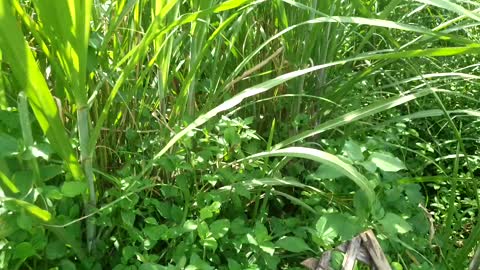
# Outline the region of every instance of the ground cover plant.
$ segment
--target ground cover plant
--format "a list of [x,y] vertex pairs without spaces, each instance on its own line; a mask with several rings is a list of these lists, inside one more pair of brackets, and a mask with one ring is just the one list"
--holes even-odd
[[[315,257],[371,227],[376,234],[393,269],[478,269],[477,247],[480,237],[478,179],[480,170],[478,69],[480,4],[474,1],[424,0],[226,0],[95,0],[74,1],[0,0],[0,269],[302,269],[301,261]],[[342,254],[334,253],[333,269],[341,269]]]

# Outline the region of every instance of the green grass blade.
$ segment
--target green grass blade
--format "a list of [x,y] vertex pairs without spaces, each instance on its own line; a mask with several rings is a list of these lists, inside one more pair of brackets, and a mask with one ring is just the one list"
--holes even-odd
[[427,95],[432,93],[434,91],[430,89],[424,89],[412,94],[407,95],[403,96],[394,97],[386,100],[375,103],[364,108],[353,111],[331,120],[327,121],[313,129],[304,131],[299,134],[285,140],[281,142],[274,146],[274,149],[279,149],[286,146],[302,140],[309,137],[319,134],[328,130],[342,126],[347,124],[384,111]]
[[7,188],[13,193],[19,193],[20,191],[13,182],[14,181],[11,181],[7,175],[5,175],[1,170],[0,172],[0,179]]
[[471,40],[462,37],[436,32],[426,28],[407,24],[399,23],[387,20],[377,19],[373,19],[358,17],[332,16],[328,17],[321,17],[293,25],[272,36],[247,56],[244,59],[235,69],[227,79],[225,85],[229,85],[229,82],[236,78],[243,69],[253,58],[256,55],[265,47],[274,40],[278,39],[281,36],[301,26],[304,26],[312,24],[325,23],[338,23],[362,25],[366,25],[399,30],[418,33],[430,37],[435,37],[442,40],[450,40],[454,42],[458,42],[461,44],[472,44],[480,47],[480,45]]
[[322,163],[334,168],[353,181],[359,186],[362,191],[364,191],[370,203],[373,203],[375,196],[373,189],[367,178],[357,171],[352,165],[348,164],[332,154],[312,148],[300,147],[290,147],[288,148],[258,153],[242,159],[238,160],[238,162],[253,159],[268,157],[279,157],[302,158],[311,160]]
[[439,7],[451,11],[460,15],[465,16],[477,21],[480,21],[480,16],[475,13],[468,10],[452,1],[448,0],[415,0],[418,2],[422,3]]
[[55,151],[62,157],[73,177],[78,180],[83,179],[83,173],[73,150],[68,143],[69,139],[65,131],[54,100],[32,54],[29,46],[23,38],[21,29],[17,23],[10,1],[0,1],[0,48],[4,56],[10,64],[12,63],[11,68],[14,76],[24,89],[34,113],[43,131],[46,135]]
[[128,62],[123,68],[123,70],[111,91],[104,105],[104,107],[98,119],[90,138],[89,151],[93,152],[100,134],[100,132],[107,117],[114,99],[125,81],[128,74],[130,74],[135,66],[145,55],[149,51],[148,47],[158,36],[166,34],[170,31],[177,27],[197,20],[201,15],[224,11],[240,7],[252,2],[251,0],[242,1],[227,1],[219,4],[209,9],[194,13],[185,14],[181,16],[170,25],[163,27],[161,23],[163,19],[161,16],[157,16],[147,30],[147,32],[139,44],[134,48],[122,59],[117,63],[116,68],[120,67],[123,63]]
[[[358,60],[373,59],[392,59],[427,56],[450,56],[459,54],[474,53],[480,53],[480,47],[472,46],[466,47],[452,47],[433,49],[406,51],[389,53],[369,54],[330,63],[319,65],[285,74],[252,87],[245,90],[202,115],[174,136],[153,158],[147,166],[143,169],[142,175],[152,168],[155,161],[168,151],[178,140],[197,127],[203,124],[219,113],[230,109],[238,105],[246,98],[266,92],[274,87],[299,76],[328,67],[339,65]],[[387,100],[360,110],[355,111],[345,115],[342,119],[335,119],[327,122],[319,126],[313,130],[303,132],[287,140],[276,145],[275,150],[305,138],[323,132],[328,129],[343,125],[352,121],[360,119],[399,105],[431,93],[434,90],[425,89],[412,94]]]
[[23,208],[36,217],[46,222],[50,221],[52,217],[50,213],[47,211],[38,207],[38,206],[32,204],[22,200],[20,200],[13,198],[7,198],[3,197],[5,198],[0,198],[0,200],[5,201],[11,201]]

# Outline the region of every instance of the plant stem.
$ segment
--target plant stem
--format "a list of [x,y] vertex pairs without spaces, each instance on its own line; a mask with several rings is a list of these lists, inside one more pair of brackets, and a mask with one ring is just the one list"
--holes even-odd
[[[86,178],[88,185],[89,195],[89,199],[85,198],[86,213],[87,215],[95,211],[96,205],[97,200],[95,190],[93,169],[92,162],[92,152],[89,151],[88,145],[89,141],[89,137],[88,112],[88,106],[86,105],[78,108],[77,112],[78,124],[77,122],[78,127],[80,146],[81,163],[83,167]],[[86,220],[87,247],[89,252],[92,253],[95,248],[94,244],[95,234],[96,229],[95,226],[95,220],[93,215]]]

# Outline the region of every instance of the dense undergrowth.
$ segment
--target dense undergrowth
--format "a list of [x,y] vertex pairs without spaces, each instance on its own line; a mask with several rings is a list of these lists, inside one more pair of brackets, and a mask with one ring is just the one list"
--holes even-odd
[[[372,227],[393,269],[467,269],[477,269],[475,252],[480,236],[477,181],[480,174],[478,69],[480,4],[474,1],[420,0],[415,1],[317,0],[190,0],[95,0],[76,1],[0,0],[0,269],[300,269],[303,259],[316,257]],[[342,255],[335,252],[333,269],[341,269]]]

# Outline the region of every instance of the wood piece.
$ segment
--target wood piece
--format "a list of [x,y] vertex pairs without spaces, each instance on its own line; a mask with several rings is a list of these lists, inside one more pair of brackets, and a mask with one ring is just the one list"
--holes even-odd
[[361,239],[358,235],[350,241],[347,249],[344,258],[342,265],[342,270],[353,270],[353,268],[357,259],[357,255],[359,252],[360,247],[361,243]]
[[[372,259],[368,251],[364,246],[363,244],[361,245],[360,246],[357,255],[357,260],[358,260],[367,265],[372,265],[373,263]],[[344,253],[346,253],[348,248],[348,243],[343,243],[335,248],[335,249]]]
[[391,270],[391,268],[381,247],[372,230],[367,231],[360,234],[361,239],[362,237],[363,243],[369,252],[370,255],[376,267],[381,270]]
[[[357,260],[362,262],[370,266],[372,270],[392,270],[380,245],[372,230],[368,230],[351,239],[352,240],[337,246],[335,250],[345,253],[344,260],[342,266],[342,270],[352,270]],[[331,270],[330,263],[333,250],[323,252],[321,259],[309,258],[303,261],[301,264],[311,270]]]
[[330,250],[323,253],[321,259],[309,258],[303,261],[301,264],[307,268],[311,270],[331,270],[330,264],[331,260],[331,256],[332,250],[331,252]]

